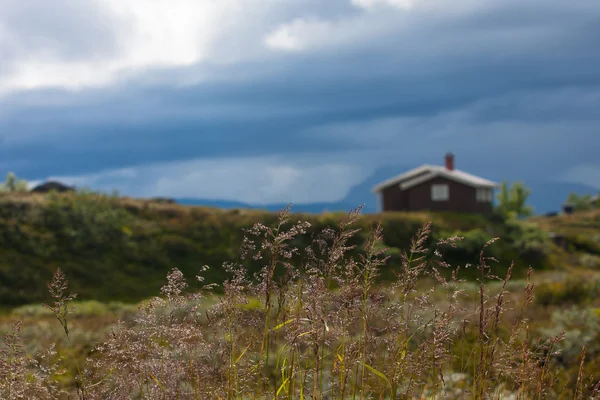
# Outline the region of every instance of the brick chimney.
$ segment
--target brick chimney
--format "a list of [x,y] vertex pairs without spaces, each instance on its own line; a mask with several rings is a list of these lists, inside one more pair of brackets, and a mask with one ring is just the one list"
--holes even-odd
[[454,155],[451,153],[447,153],[445,156],[445,166],[447,170],[453,171],[454,169]]

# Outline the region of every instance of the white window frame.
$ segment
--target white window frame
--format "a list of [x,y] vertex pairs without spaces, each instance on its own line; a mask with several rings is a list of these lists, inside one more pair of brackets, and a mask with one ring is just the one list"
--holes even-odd
[[476,200],[479,202],[491,203],[492,201],[492,189],[488,188],[477,188],[476,191]]
[[448,201],[449,199],[449,185],[447,184],[435,184],[431,185],[431,200],[434,201]]

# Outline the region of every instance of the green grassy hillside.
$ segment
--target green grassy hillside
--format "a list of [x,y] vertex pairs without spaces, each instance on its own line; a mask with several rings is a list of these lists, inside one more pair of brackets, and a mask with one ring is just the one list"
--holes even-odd
[[[11,308],[0,314],[0,335],[18,331],[29,356],[43,361],[39,351],[57,346],[49,359],[51,379],[74,395],[81,365],[101,398],[129,398],[133,382],[143,382],[145,392],[160,396],[158,381],[172,390],[197,381],[212,395],[216,389],[203,382],[230,388],[228,378],[255,390],[255,359],[265,358],[264,372],[275,390],[285,385],[278,359],[295,360],[301,376],[313,368],[308,362],[316,358],[326,380],[343,365],[358,365],[361,350],[374,371],[363,383],[353,367],[347,376],[356,383],[382,393],[390,389],[388,378],[417,383],[432,391],[427,380],[444,373],[450,398],[479,397],[466,394],[477,385],[514,393],[523,389],[539,395],[527,397],[571,398],[577,384],[585,394],[596,381],[587,378],[581,387],[580,377],[596,376],[600,366],[600,271],[592,261],[599,259],[600,211],[552,218],[536,217],[525,222],[507,221],[502,218],[452,214],[396,213],[363,216],[354,227],[360,229],[353,244],[363,244],[373,221],[383,221],[383,240],[391,260],[380,270],[371,261],[350,264],[334,240],[335,234],[312,242],[311,233],[330,227],[335,228],[346,214],[294,215],[291,222],[304,219],[312,224],[311,231],[294,237],[289,244],[300,249],[299,258],[306,257],[305,246],[314,245],[315,256],[304,269],[302,259],[292,260],[293,271],[303,271],[302,279],[280,280],[270,278],[273,309],[264,306],[263,281],[242,280],[202,299],[181,297],[182,279],[186,279],[194,292],[194,277],[206,263],[213,268],[200,274],[211,282],[220,282],[226,277],[221,263],[237,260],[244,229],[258,223],[276,227],[277,216],[267,212],[189,207],[90,194],[50,195],[23,195],[0,196],[0,271],[2,304]],[[417,254],[431,254],[437,240],[455,235],[463,237],[456,248],[441,247],[442,258],[453,266],[478,263],[480,250],[492,236],[501,239],[487,248],[487,255],[499,259],[489,275],[474,265],[460,270],[467,281],[432,279],[430,265],[423,269],[413,260],[408,271],[395,280],[393,286],[373,284],[372,275],[387,279],[399,267],[401,250],[408,250],[411,239],[424,223],[432,221],[431,237]],[[79,293],[67,332],[50,311],[38,303],[50,300],[46,285],[58,265],[65,271],[70,291]],[[142,301],[139,305],[125,304],[158,295],[169,274],[165,301]],[[425,360],[439,360],[440,355],[445,360],[433,375],[422,369]],[[510,280],[499,281],[490,275],[503,275],[513,259],[516,263]],[[559,248],[547,238],[550,231],[566,238]],[[303,343],[288,357],[291,341],[302,337]],[[118,384],[127,396],[106,395]],[[261,259],[248,266],[256,271],[269,259]],[[283,261],[289,250],[284,246],[275,251]],[[484,273],[483,286],[473,281],[475,273]],[[537,271],[525,280],[523,275],[531,264]],[[99,346],[113,350],[117,353],[97,352]],[[186,368],[193,356],[198,368]],[[343,290],[327,289],[339,281]],[[495,363],[476,361],[497,356]],[[336,268],[324,272],[331,259]],[[224,366],[219,372],[211,369],[212,364]],[[266,340],[272,356],[262,350]],[[290,316],[303,323],[295,327]],[[286,227],[276,235],[286,237]],[[189,369],[194,376],[180,375]],[[401,361],[389,362],[394,354]],[[580,362],[585,345],[585,363]],[[118,318],[124,324],[112,326]],[[523,374],[531,378],[521,383]]]
[[600,256],[600,209],[580,212],[569,215],[565,215],[549,217],[536,217],[531,219],[531,222],[544,231],[551,232],[564,237],[565,246],[570,253],[584,253],[590,255]]
[[[147,201],[80,193],[63,195],[14,194],[1,196],[0,204],[0,304],[7,306],[38,302],[47,299],[46,285],[56,267],[60,266],[68,277],[71,289],[82,299],[135,301],[157,294],[169,270],[176,266],[188,277],[193,277],[204,264],[212,267],[206,277],[210,283],[224,280],[223,262],[237,260],[244,229],[258,222],[272,226],[277,220],[277,215],[267,212],[243,210],[226,210],[155,203]],[[455,234],[466,237],[458,247],[444,249],[446,261],[459,264],[477,263],[480,249],[492,237],[502,238],[489,248],[489,255],[499,259],[498,269],[506,269],[512,260],[517,261],[517,275],[531,265],[540,270],[563,266],[566,253],[552,246],[545,233],[530,225],[471,215],[414,213],[391,213],[383,215],[365,215],[358,224],[361,229],[355,244],[365,239],[370,223],[383,219],[385,245],[391,248],[387,272],[398,266],[400,250],[405,249],[418,228],[428,221],[433,223],[432,241]],[[329,226],[335,227],[346,214],[303,215],[294,213],[294,218],[309,221],[314,232]],[[301,250],[310,243],[309,234],[296,243]],[[249,267],[259,270],[261,260]],[[463,270],[467,277],[475,268]]]

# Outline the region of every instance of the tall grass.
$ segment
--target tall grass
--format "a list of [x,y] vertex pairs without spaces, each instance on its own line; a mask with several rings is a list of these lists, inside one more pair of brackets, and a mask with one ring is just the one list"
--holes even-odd
[[[573,388],[556,379],[552,358],[560,344],[561,334],[541,340],[532,339],[525,309],[533,301],[533,283],[526,284],[522,304],[509,304],[507,285],[516,266],[512,264],[504,277],[494,276],[493,260],[485,256],[485,245],[476,266],[451,266],[444,261],[444,250],[457,245],[461,237],[449,237],[429,247],[430,224],[419,230],[402,256],[402,263],[393,280],[383,283],[377,279],[387,260],[380,224],[375,224],[360,250],[351,244],[358,230],[353,227],[360,217],[360,209],[354,210],[335,228],[328,228],[314,235],[311,244],[303,250],[295,247],[298,236],[307,234],[310,223],[293,220],[289,207],[281,212],[276,227],[257,224],[246,232],[238,261],[223,265],[229,277],[222,285],[222,294],[214,296],[210,285],[188,294],[184,274],[172,268],[160,296],[142,304],[132,323],[119,322],[83,365],[76,364],[74,395],[81,399],[416,399],[500,399],[597,398],[598,386],[584,375],[585,348],[581,356],[581,366]],[[64,390],[56,383],[58,372],[39,363],[26,365],[27,357],[19,346],[19,326],[6,338],[0,368],[2,398],[59,398]],[[67,280],[58,269],[49,288],[55,301],[50,307],[69,338],[69,304],[75,296],[67,293]],[[461,290],[461,268],[478,268],[479,288],[475,304]],[[249,275],[245,260],[263,260],[264,266],[257,274]],[[499,289],[492,294],[489,283],[499,280]],[[46,362],[50,366],[62,362],[55,357]]]

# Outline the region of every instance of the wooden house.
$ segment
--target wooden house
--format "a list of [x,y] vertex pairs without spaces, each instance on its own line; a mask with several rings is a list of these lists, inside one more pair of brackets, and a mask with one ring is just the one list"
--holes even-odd
[[493,208],[494,190],[500,185],[489,180],[455,169],[453,154],[449,153],[445,156],[445,166],[429,165],[424,165],[389,179],[375,186],[372,190],[378,197],[378,211],[416,211],[420,210],[441,211],[473,213],[489,213]]

